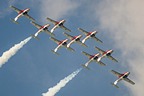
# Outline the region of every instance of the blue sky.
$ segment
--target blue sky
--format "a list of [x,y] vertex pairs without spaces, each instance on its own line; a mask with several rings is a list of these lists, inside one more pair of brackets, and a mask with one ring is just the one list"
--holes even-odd
[[[31,16],[35,18],[37,23],[41,24],[50,23],[51,25],[49,29],[51,29],[53,25],[44,18],[49,17],[57,20],[66,19],[65,26],[72,30],[71,35],[76,35],[83,34],[76,29],[80,27],[85,29],[89,31],[96,30],[98,31],[97,37],[101,39],[105,43],[100,44],[92,39],[85,42],[90,47],[86,48],[77,44],[74,44],[70,47],[75,48],[76,52],[71,52],[62,47],[59,51],[60,56],[55,55],[50,51],[58,45],[49,39],[49,35],[43,32],[38,36],[40,40],[31,39],[24,47],[5,64],[0,68],[0,96],[7,96],[42,96],[42,93],[46,92],[49,88],[54,86],[62,79],[81,67],[81,64],[83,64],[89,59],[80,52],[85,51],[94,54],[98,52],[94,48],[95,45],[103,49],[114,49],[114,53],[112,55],[119,60],[118,64],[106,58],[102,61],[108,65],[106,67],[100,66],[94,62],[90,64],[91,71],[83,69],[78,75],[56,94],[56,96],[93,96],[97,95],[104,96],[130,96],[130,89],[125,86],[124,87],[124,83],[119,83],[121,89],[117,89],[109,84],[117,78],[108,71],[113,69],[122,72],[129,71],[131,70],[122,64],[129,62],[123,60],[123,54],[121,48],[117,48],[119,38],[116,38],[117,35],[113,35],[114,31],[107,27],[103,22],[103,16],[112,16],[106,13],[112,9],[107,10],[107,12],[101,6],[105,7],[105,9],[109,8],[108,4],[112,2],[97,0],[90,2],[86,0],[75,1],[57,0],[42,0],[30,0],[29,2],[24,0],[19,1],[15,0],[8,2],[8,0],[0,1],[0,26],[0,35],[1,33],[0,44],[1,44],[0,51],[1,54],[9,49],[14,45],[25,39],[38,30],[29,22],[31,21],[24,17],[19,18],[18,25],[10,21],[10,18],[14,18],[17,14],[16,12],[11,9],[9,9],[9,5],[12,4],[20,9],[29,8],[31,9],[29,13]],[[65,39],[66,37],[62,33],[65,31],[61,29],[57,29],[54,33],[56,34],[56,39]],[[100,14],[100,10],[103,12]],[[113,22],[109,22],[110,25]],[[123,45],[123,43],[122,46],[127,47]],[[131,87],[131,85],[127,85]]]

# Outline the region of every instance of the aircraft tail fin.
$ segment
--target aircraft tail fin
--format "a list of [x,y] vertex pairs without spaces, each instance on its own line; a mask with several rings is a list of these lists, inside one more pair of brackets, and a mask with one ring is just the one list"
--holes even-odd
[[59,55],[61,55],[53,50],[51,50],[54,54]]
[[32,34],[31,36],[36,39],[39,40],[40,40],[38,37]]
[[90,68],[84,64],[82,64],[82,68],[83,67],[87,69],[90,70]]
[[20,24],[18,22],[13,19],[10,19],[13,23],[18,24]]
[[117,84],[111,83],[111,85],[117,88],[119,88],[119,86],[115,85]]

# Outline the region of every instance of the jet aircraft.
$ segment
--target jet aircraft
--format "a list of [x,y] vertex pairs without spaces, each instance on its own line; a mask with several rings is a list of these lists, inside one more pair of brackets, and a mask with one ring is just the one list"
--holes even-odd
[[123,80],[133,85],[135,84],[133,81],[128,78],[128,77],[130,73],[131,72],[126,72],[122,74],[114,70],[111,70],[112,73],[118,77],[118,78],[114,83],[110,83],[117,88],[119,88],[119,86],[117,86],[117,83],[122,80]]
[[71,32],[71,30],[70,30],[64,26],[64,24],[66,20],[62,20],[58,21],[53,20],[47,17],[47,20],[53,23],[54,25],[55,26],[51,29],[51,33],[53,33],[55,29],[59,27],[69,32]]
[[83,30],[85,29],[79,28],[77,29],[82,32],[87,36],[82,40],[82,43],[85,43],[86,40],[90,38],[92,38],[101,43],[104,43],[102,41],[95,36],[97,32],[98,31],[94,31],[90,32]]
[[31,17],[28,13],[30,10],[31,9],[27,8],[23,10],[21,10],[13,6],[10,6],[10,8],[11,8],[19,14],[13,19],[15,20],[12,19],[13,22],[18,24],[17,20],[19,19],[17,18],[24,16],[29,19],[33,21],[35,21],[35,19]]
[[82,45],[83,46],[87,47],[88,46],[80,41],[80,40],[82,36],[82,35],[73,36],[68,34],[64,32],[63,34],[68,38],[71,40],[67,45],[67,47],[70,47],[71,44],[75,42],[76,42]]

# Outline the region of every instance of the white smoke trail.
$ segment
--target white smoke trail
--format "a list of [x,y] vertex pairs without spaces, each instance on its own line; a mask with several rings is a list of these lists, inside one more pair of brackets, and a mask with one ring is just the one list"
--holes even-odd
[[82,69],[81,68],[77,70],[68,76],[66,77],[62,80],[55,86],[51,88],[48,89],[48,92],[41,94],[44,96],[55,96],[56,93],[59,92],[62,87],[63,87],[77,75]]
[[0,66],[1,68],[3,64],[4,64],[14,55],[28,42],[32,37],[29,37],[19,43],[15,45],[7,51],[4,52],[0,58]]

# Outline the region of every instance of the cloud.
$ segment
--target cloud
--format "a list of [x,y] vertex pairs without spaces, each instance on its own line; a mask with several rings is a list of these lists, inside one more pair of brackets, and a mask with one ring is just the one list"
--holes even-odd
[[110,37],[114,39],[115,43],[115,47],[122,51],[121,57],[122,56],[123,57],[123,61],[128,63],[124,64],[129,68],[126,71],[130,70],[131,72],[130,78],[132,76],[136,84],[134,86],[130,86],[132,85],[126,83],[126,86],[129,87],[130,93],[132,93],[133,96],[142,96],[144,93],[143,88],[144,90],[144,75],[143,77],[144,70],[143,72],[144,64],[144,58],[143,60],[144,54],[144,35],[143,31],[144,19],[144,11],[143,7],[144,1],[142,0],[104,0],[99,4],[98,8],[99,9],[95,11],[95,15],[99,18],[96,19],[99,19],[101,29],[107,30]]
[[9,7],[11,5],[15,4],[16,0],[8,0],[6,1],[1,3],[0,5],[0,7],[2,3],[2,7],[0,11],[0,18],[2,18],[7,15],[11,13],[12,12]]
[[48,17],[49,17],[53,19],[57,19],[61,18],[65,16],[67,16],[73,13],[73,12],[78,6],[78,5],[75,1],[65,0],[42,0],[40,4],[41,8],[40,6],[41,19],[44,21],[47,21],[45,20],[47,16]]

